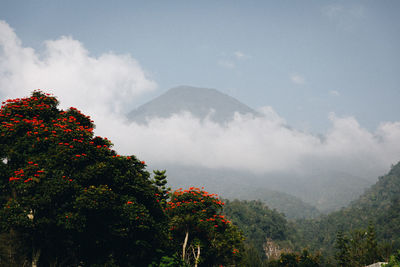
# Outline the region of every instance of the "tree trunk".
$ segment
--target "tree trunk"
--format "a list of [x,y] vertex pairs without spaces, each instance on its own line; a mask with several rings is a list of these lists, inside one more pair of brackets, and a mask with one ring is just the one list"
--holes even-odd
[[189,234],[187,230],[186,233],[183,245],[182,252],[182,260],[185,261],[185,256],[186,248],[188,240],[188,236]]
[[198,265],[199,260],[200,256],[200,246],[201,245],[197,244],[197,256],[194,250],[194,249],[193,247],[193,252],[195,259],[195,267],[199,266]]
[[34,248],[32,248],[32,267],[37,267],[39,259],[41,253],[40,249],[38,250],[37,250]]

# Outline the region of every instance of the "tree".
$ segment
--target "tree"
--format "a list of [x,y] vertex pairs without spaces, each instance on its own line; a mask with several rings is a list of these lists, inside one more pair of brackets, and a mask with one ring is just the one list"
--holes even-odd
[[231,264],[238,263],[242,257],[243,243],[243,237],[236,227],[221,214],[224,203],[218,199],[216,195],[197,188],[192,187],[187,190],[178,189],[171,194],[170,200],[167,204],[165,209],[170,219],[170,238],[175,245],[176,251],[181,251],[180,255],[184,261],[195,264],[193,266],[209,266]]
[[[249,243],[251,244],[246,243],[245,245],[245,249],[243,254],[243,258],[242,263],[243,261],[243,266],[250,267],[261,267],[266,266],[265,262],[260,254],[260,252],[255,248],[253,244]],[[248,238],[247,235],[246,238]]]
[[365,249],[366,251],[364,259],[365,261],[365,265],[373,264],[374,262],[383,260],[379,252],[378,245],[376,238],[376,235],[375,228],[372,223],[373,222],[369,222],[369,223],[366,234],[365,241]]
[[303,249],[299,259],[299,267],[319,267],[320,265],[320,256],[319,254],[313,255],[306,249]]
[[350,238],[345,235],[342,231],[339,231],[337,235],[336,244],[337,253],[335,258],[340,266],[363,266],[371,264],[378,261],[383,260],[379,252],[374,226],[370,222],[367,229],[361,229],[353,230],[350,234]]
[[166,170],[161,171],[159,170],[153,170],[154,176],[152,180],[152,183],[157,186],[158,190],[158,191],[155,195],[157,199],[157,202],[159,202],[161,206],[165,209],[167,202],[169,198],[169,192],[172,188],[167,187],[167,181]]
[[347,236],[341,231],[340,230],[337,234],[335,247],[337,251],[335,257],[337,261],[339,266],[344,266],[342,267],[351,266],[350,261],[349,246],[349,242],[350,242]]
[[387,267],[400,267],[400,250],[397,251],[397,252],[390,256],[390,258],[388,264],[382,266]]
[[[157,254],[157,248],[163,248],[166,237],[166,218],[156,196],[163,189],[151,182],[149,173],[145,169],[145,163],[134,156],[121,156],[111,149],[112,143],[106,138],[98,137],[93,134],[94,125],[90,118],[73,107],[65,111],[58,109],[58,102],[56,98],[40,91],[34,91],[30,97],[4,101],[0,111],[0,228],[2,237],[12,239],[14,245],[2,249],[6,251],[1,258],[11,266],[21,266],[29,261],[35,266],[65,266],[76,265],[89,266],[95,264],[103,265],[106,263],[127,266],[140,263],[149,263]],[[16,251],[17,244],[26,250]]]

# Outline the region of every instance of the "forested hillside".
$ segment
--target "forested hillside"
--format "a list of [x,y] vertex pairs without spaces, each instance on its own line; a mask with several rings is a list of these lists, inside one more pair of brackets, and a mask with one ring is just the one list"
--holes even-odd
[[254,267],[271,266],[269,267],[298,266],[306,266],[311,267],[316,266],[323,266],[324,263],[319,252],[312,253],[308,250],[306,245],[298,244],[301,247],[296,247],[293,242],[296,231],[294,224],[286,220],[284,215],[267,207],[262,201],[246,201],[235,200],[231,201],[226,201],[226,205],[224,211],[227,217],[243,231],[245,238],[245,248],[243,262],[243,266]]
[[389,251],[394,251],[400,248],[400,162],[392,167],[389,173],[379,178],[378,182],[365,192],[360,198],[353,202],[347,207],[341,210],[313,220],[301,220],[297,221],[298,240],[299,244],[306,244],[314,249],[321,249],[329,255],[333,255],[337,233],[341,231],[349,233],[361,229],[366,229],[369,223],[375,227],[377,239],[381,244],[384,250]]
[[247,238],[247,242],[253,245],[258,250],[260,254],[265,253],[263,248],[267,239],[271,239],[277,242],[287,240],[289,233],[288,223],[284,215],[274,210],[269,209],[266,205],[259,201],[244,201],[234,200],[232,201],[226,201],[226,205],[224,211],[227,217],[231,219],[243,232]]

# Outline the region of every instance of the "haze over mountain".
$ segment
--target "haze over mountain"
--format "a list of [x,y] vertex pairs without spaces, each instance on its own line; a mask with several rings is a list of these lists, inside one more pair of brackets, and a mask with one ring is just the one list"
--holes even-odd
[[260,115],[259,113],[230,96],[213,89],[188,86],[181,86],[170,89],[162,95],[139,107],[128,114],[129,119],[136,122],[143,123],[155,117],[164,118],[168,118],[174,114],[178,114],[184,112],[189,112],[196,117],[203,119],[207,117],[213,121],[220,123],[228,122],[233,119],[235,112],[242,114]]
[[[175,187],[194,186],[205,186],[213,189],[224,197],[247,199],[260,199],[291,217],[312,217],[319,213],[308,204],[313,205],[322,211],[327,212],[345,206],[352,200],[363,193],[364,189],[374,182],[339,170],[332,171],[326,170],[320,166],[315,166],[311,172],[273,171],[266,173],[256,173],[243,170],[238,170],[221,167],[217,168],[210,168],[201,164],[183,164],[176,162],[163,162],[161,163],[154,163],[149,167],[154,168],[167,169],[170,184]],[[233,98],[214,89],[185,86],[181,86],[170,89],[162,95],[130,112],[127,117],[134,123],[145,124],[155,120],[164,120],[172,117],[187,113],[196,119],[209,121],[221,125],[227,124],[235,119],[235,114],[242,116],[259,117],[265,116]],[[288,126],[283,121],[280,127],[285,127],[290,131]],[[277,192],[283,192],[287,195],[278,196]],[[294,212],[302,209],[305,211],[301,214]],[[287,193],[294,196],[289,198]],[[294,166],[287,166],[289,170]],[[236,146],[233,142],[230,146]]]
[[314,206],[305,202],[300,198],[284,192],[275,190],[270,186],[269,179],[264,179],[267,177],[258,177],[250,172],[240,171],[235,171],[227,169],[211,169],[199,166],[187,166],[175,164],[160,166],[149,166],[149,169],[155,169],[166,168],[168,177],[168,184],[173,188],[177,188],[181,187],[186,188],[193,186],[200,188],[204,186],[207,190],[211,189],[225,199],[256,200],[260,200],[267,204],[270,208],[275,209],[284,214],[290,219],[297,218],[313,218],[321,214]]

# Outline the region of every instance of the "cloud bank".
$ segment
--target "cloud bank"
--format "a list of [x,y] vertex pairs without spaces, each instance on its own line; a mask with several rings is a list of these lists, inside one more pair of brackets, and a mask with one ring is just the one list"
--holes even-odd
[[126,125],[114,120],[112,126],[101,130],[113,137],[116,144],[124,144],[118,148],[125,153],[130,153],[134,152],[142,158],[150,160],[154,163],[177,163],[187,165],[198,165],[210,168],[224,168],[240,170],[246,170],[257,173],[272,173],[282,172],[306,175],[317,170],[341,172],[370,179],[374,179],[386,172],[392,163],[397,163],[400,159],[400,149],[398,145],[400,138],[400,122],[387,122],[380,125],[376,132],[372,133],[361,127],[353,117],[340,118],[331,113],[329,118],[332,124],[331,128],[323,138],[287,127],[284,120],[270,108],[264,108],[264,117],[245,116],[237,114],[232,121],[225,125],[221,125],[207,119],[203,120],[194,117],[189,113],[177,114],[167,119],[155,118],[150,120],[147,125],[132,124]]
[[[130,56],[107,53],[93,58],[80,42],[69,37],[44,42],[44,52],[40,54],[32,48],[22,46],[21,41],[7,23],[0,21],[0,98],[9,98],[27,96],[33,89],[40,88],[57,96],[61,102],[62,107],[74,106],[93,117],[97,126],[96,134],[107,137],[114,142],[116,150],[122,154],[133,154],[150,163],[160,166],[169,163],[176,163],[188,165],[198,165],[210,168],[226,168],[236,170],[246,170],[258,173],[285,172],[290,173],[311,173],[316,169],[337,171],[368,178],[375,178],[387,171],[390,165],[400,160],[400,122],[384,122],[372,133],[361,127],[355,118],[351,117],[340,118],[332,114],[328,118],[331,122],[331,127],[324,137],[320,137],[293,129],[287,126],[284,119],[277,114],[270,106],[262,109],[263,117],[246,116],[237,114],[231,122],[221,125],[207,119],[203,120],[194,117],[189,113],[177,114],[167,119],[155,118],[150,120],[147,125],[127,124],[122,115],[127,110],[134,99],[156,87],[156,83],[149,78],[136,60]],[[304,80],[295,77],[293,81],[298,83]]]
[[156,87],[156,83],[149,79],[137,61],[128,55],[117,55],[113,53],[106,53],[96,57],[92,57],[82,44],[73,38],[64,36],[56,40],[49,40],[44,42],[44,50],[41,54],[29,47],[23,47],[21,41],[10,26],[5,21],[0,21],[0,97],[7,98],[26,96],[32,91],[39,88],[48,92],[52,93],[60,99],[63,107],[76,106],[85,112],[97,114],[106,112],[119,113],[125,112],[135,97]]

